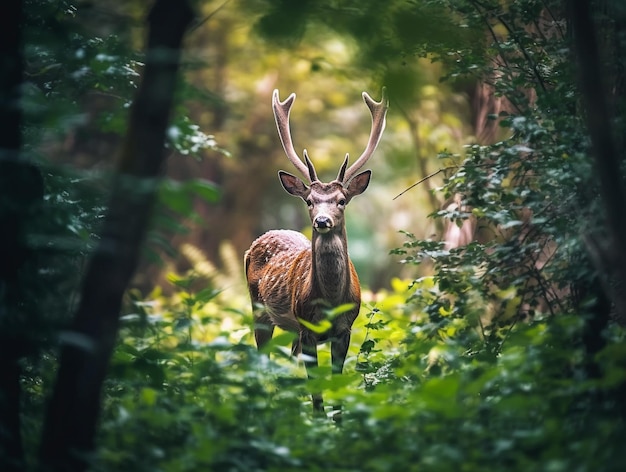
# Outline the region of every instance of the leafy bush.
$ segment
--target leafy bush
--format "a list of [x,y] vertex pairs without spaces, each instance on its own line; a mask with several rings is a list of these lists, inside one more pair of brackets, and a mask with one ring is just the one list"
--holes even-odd
[[[485,336],[474,319],[442,311],[436,317],[418,305],[439,295],[430,276],[409,285],[398,280],[395,292],[378,294],[377,305],[362,312],[345,375],[331,379],[322,366],[319,379],[306,380],[303,368],[288,357],[291,334],[276,335],[269,353],[257,353],[250,340],[250,316],[211,288],[192,293],[186,280],[173,276],[179,293],[167,299],[156,293],[147,301],[135,300],[125,320],[121,341],[114,356],[108,385],[96,470],[195,470],[200,467],[216,470],[306,470],[379,471],[432,469],[441,470],[620,470],[626,463],[619,441],[625,425],[616,419],[617,400],[609,392],[624,380],[623,330],[613,327],[606,349],[600,354],[605,369],[600,379],[587,377],[584,348],[579,339],[585,323],[576,315],[536,318],[500,329],[496,348],[492,337]],[[329,402],[343,404],[343,424],[337,427],[330,419],[313,417],[308,393],[322,387]],[[409,293],[413,300],[400,303]],[[230,324],[224,330],[225,312]]]

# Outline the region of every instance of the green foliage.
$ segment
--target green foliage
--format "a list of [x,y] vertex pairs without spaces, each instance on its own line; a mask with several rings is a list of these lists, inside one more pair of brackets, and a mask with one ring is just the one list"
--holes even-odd
[[[396,296],[406,297],[406,286],[397,285],[399,292],[379,295],[378,307],[360,315],[365,323],[354,336],[365,340],[350,350],[357,358],[356,370],[331,379],[325,376],[306,382],[302,368],[294,370],[293,361],[283,355],[293,336],[276,336],[270,354],[256,352],[250,341],[250,319],[212,287],[195,293],[190,289],[198,279],[171,276],[180,293],[169,300],[156,294],[150,301],[135,300],[125,319],[122,340],[113,358],[95,470],[192,470],[200,467],[216,470],[313,470],[378,471],[434,469],[439,470],[621,470],[626,460],[617,440],[624,432],[624,424],[615,418],[617,403],[605,393],[624,379],[623,329],[612,329],[608,346],[598,357],[607,360],[601,380],[586,378],[584,351],[579,341],[583,324],[577,315],[538,319],[510,327],[498,344],[498,355],[493,355],[479,329],[463,318],[446,325],[429,321],[431,314],[416,310],[414,304],[395,306]],[[328,404],[343,403],[343,424],[337,427],[327,418],[313,418],[308,393],[323,387]],[[421,300],[436,288],[431,279],[424,279],[410,290]],[[410,309],[413,319],[408,330],[395,323]],[[397,334],[404,340],[392,349],[384,343]],[[231,324],[224,330],[225,312]]]
[[594,303],[598,295],[593,288],[596,274],[587,257],[581,233],[592,233],[604,223],[597,199],[598,190],[589,159],[589,145],[575,91],[575,76],[569,56],[565,54],[568,39],[558,25],[553,23],[550,10],[535,18],[532,14],[544,9],[544,2],[515,2],[505,11],[494,5],[460,1],[449,3],[470,21],[481,19],[488,22],[491,51],[499,56],[486,63],[482,47],[466,49],[460,54],[438,50],[439,60],[447,62],[450,71],[446,78],[475,77],[492,85],[494,93],[508,103],[507,110],[492,118],[505,133],[505,138],[491,145],[468,145],[463,155],[444,152],[440,156],[445,164],[446,176],[439,192],[447,199],[455,198],[458,203],[430,215],[448,225],[475,226],[476,240],[463,248],[450,249],[442,243],[411,239],[400,252],[408,262],[432,264],[439,290],[453,295],[429,308],[434,312],[451,309],[458,316],[467,316],[478,299],[489,303],[496,321],[506,324],[539,311],[554,313],[580,308],[583,303]]
[[[65,320],[72,304],[86,258],[96,242],[99,224],[105,213],[108,195],[106,186],[127,126],[127,119],[143,66],[141,53],[137,52],[124,29],[110,31],[111,24],[96,25],[84,21],[86,12],[65,1],[31,0],[25,3],[24,47],[25,71],[22,104],[24,115],[24,156],[37,164],[42,172],[46,187],[43,208],[32,228],[28,243],[45,256],[41,262],[46,276],[40,287],[55,308],[50,310],[54,319],[59,311]],[[162,250],[174,252],[169,242],[173,233],[186,231],[184,219],[198,219],[193,209],[195,198],[214,203],[220,198],[216,185],[203,179],[195,179],[184,183],[168,180],[162,184],[159,205],[154,219],[155,227],[149,237],[149,255],[157,261]],[[183,101],[177,108],[168,132],[168,148],[182,156],[196,156],[208,149],[228,154],[217,145],[213,136],[205,134],[188,117],[188,109]],[[106,148],[111,140],[113,154],[90,170],[83,169],[94,163],[89,155],[84,163],[83,146],[91,153],[91,134],[96,134],[99,145]],[[192,86],[181,82],[181,98],[199,99]],[[75,154],[73,168],[68,165],[68,151]]]
[[466,42],[476,38],[477,29],[459,28],[445,1],[395,2],[379,2],[375,0],[339,2],[289,2],[270,0],[265,0],[266,8],[257,23],[257,29],[260,34],[272,41],[289,45],[301,40],[307,28],[329,27],[342,34],[351,36],[358,41],[362,60],[379,67],[397,61],[405,54],[427,55],[435,48],[442,47],[460,49]]

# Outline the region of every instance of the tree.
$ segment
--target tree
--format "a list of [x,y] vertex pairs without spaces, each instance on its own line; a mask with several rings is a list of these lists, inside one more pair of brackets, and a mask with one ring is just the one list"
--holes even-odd
[[14,471],[23,469],[24,451],[21,435],[20,413],[22,390],[20,379],[22,371],[19,361],[33,349],[33,340],[29,332],[27,302],[27,280],[34,275],[33,258],[33,248],[29,246],[25,237],[41,206],[43,195],[43,182],[39,170],[31,163],[25,160],[21,149],[23,144],[21,136],[22,114],[20,106],[23,69],[22,39],[20,28],[23,18],[22,1],[12,1],[7,4],[0,36],[0,225],[3,229],[0,235],[0,354],[2,361],[0,368],[0,461],[5,464],[5,470]]
[[148,41],[148,55],[142,82],[132,109],[129,129],[119,162],[101,242],[93,255],[84,280],[81,301],[71,330],[62,351],[58,377],[46,420],[41,448],[41,463],[49,470],[84,470],[88,464],[88,455],[93,449],[100,402],[100,394],[117,334],[119,314],[123,296],[138,263],[140,246],[145,234],[155,199],[157,186],[164,158],[165,133],[172,105],[182,37],[193,17],[190,4],[164,0],[155,3],[149,15],[150,29]]
[[[164,156],[163,149],[166,127],[172,103],[182,35],[193,17],[189,4],[162,0],[155,3],[150,15],[151,29],[148,44],[149,54],[143,80],[135,102],[126,144],[120,158],[119,175],[115,182],[101,244],[94,254],[84,282],[81,301],[72,331],[68,332],[55,392],[50,405],[41,447],[41,461],[46,470],[83,470],[87,463],[87,455],[93,448],[100,394],[109,358],[116,339],[117,323],[122,296],[137,264],[139,249],[149,220]],[[43,193],[43,183],[37,169],[19,159],[21,144],[21,111],[17,105],[22,78],[22,40],[20,34],[22,3],[17,1],[8,7],[3,30],[1,122],[2,210],[3,233],[2,246],[2,328],[8,336],[2,343],[3,364],[0,372],[1,454],[3,462],[12,470],[21,470],[24,465],[19,416],[20,408],[20,370],[18,362],[28,348],[28,339],[19,323],[25,290],[22,285],[30,280],[21,273],[31,251],[25,243],[24,225]],[[135,191],[139,182],[145,182],[145,188]]]
[[[623,110],[624,102],[623,91],[614,84],[623,77],[611,75],[606,63],[602,60],[599,48],[599,34],[601,30],[593,20],[591,2],[583,0],[569,2],[575,56],[577,60],[579,81],[585,116],[591,142],[595,169],[598,177],[600,194],[606,214],[606,226],[608,230],[604,237],[592,232],[587,235],[587,244],[599,273],[603,275],[605,289],[614,304],[616,314],[619,319],[626,319],[626,301],[622,288],[626,280],[625,264],[626,252],[626,225],[624,221],[622,209],[626,203],[626,193],[622,168],[626,149],[623,148],[623,141],[615,139],[622,131],[618,113]],[[608,10],[615,13],[614,25],[616,38],[614,54],[623,49],[623,38],[626,15],[608,1]],[[608,321],[605,314],[604,318],[594,321],[594,331],[601,331]],[[612,111],[606,102],[610,96],[617,104]]]

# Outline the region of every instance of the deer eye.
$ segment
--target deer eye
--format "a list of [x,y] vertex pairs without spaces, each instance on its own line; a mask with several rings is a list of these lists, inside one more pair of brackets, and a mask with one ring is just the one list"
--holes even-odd
[[346,200],[344,198],[340,198],[338,202],[338,206],[342,206],[342,207],[346,205]]
[[311,208],[313,205],[313,203],[311,199],[306,199],[305,201],[308,207]]

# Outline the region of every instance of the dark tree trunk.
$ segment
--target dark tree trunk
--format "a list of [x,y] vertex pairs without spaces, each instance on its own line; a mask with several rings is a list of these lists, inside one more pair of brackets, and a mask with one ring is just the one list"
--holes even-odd
[[[603,281],[605,290],[612,303],[619,319],[626,320],[626,220],[623,213],[626,205],[626,192],[621,170],[624,149],[620,149],[615,120],[615,108],[609,107],[609,98],[615,91],[614,84],[609,84],[612,74],[603,63],[598,37],[600,33],[595,23],[589,0],[569,0],[569,14],[573,36],[573,48],[578,68],[579,86],[586,115],[587,126],[591,140],[594,165],[599,181],[600,195],[605,211],[607,234],[586,234],[586,242],[595,266]],[[583,338],[590,358],[604,346],[603,332],[609,321],[610,311],[606,305],[602,310],[594,310],[589,316]],[[599,367],[592,362],[590,373],[598,375]]]
[[42,199],[43,185],[40,174],[35,167],[23,161],[20,154],[22,141],[21,136],[22,114],[20,108],[20,88],[22,83],[23,69],[22,41],[21,32],[23,13],[22,0],[10,0],[3,5],[3,12],[0,16],[0,469],[9,472],[24,470],[24,453],[21,435],[20,404],[22,394],[20,380],[21,374],[20,359],[26,352],[28,343],[25,338],[26,329],[20,311],[23,307],[24,287],[24,272],[31,255],[24,236],[28,222],[34,215],[33,210]]
[[[595,240],[592,251],[595,256],[595,262],[601,274],[609,276],[612,285],[625,283],[626,268],[625,264],[626,224],[624,217],[624,208],[626,204],[626,194],[621,169],[622,154],[616,143],[614,121],[608,105],[609,94],[606,69],[601,62],[596,29],[593,20],[589,0],[570,0],[570,18],[573,32],[574,50],[578,65],[579,82],[587,120],[587,126],[591,140],[596,172],[600,181],[600,193],[606,214],[607,228],[606,241]],[[614,290],[610,295],[619,315],[623,317],[626,313],[626,299]]]
[[101,391],[117,335],[122,297],[134,273],[139,260],[140,248],[148,226],[165,157],[164,148],[165,133],[172,105],[180,56],[182,38],[193,17],[192,10],[187,1],[169,0],[157,0],[149,15],[148,55],[142,81],[132,108],[128,132],[121,156],[100,244],[94,253],[87,269],[82,289],[82,297],[72,327],[64,336],[59,371],[54,391],[47,412],[40,451],[41,469],[49,471],[83,471],[89,466],[89,456],[94,453],[96,428],[101,406]]

